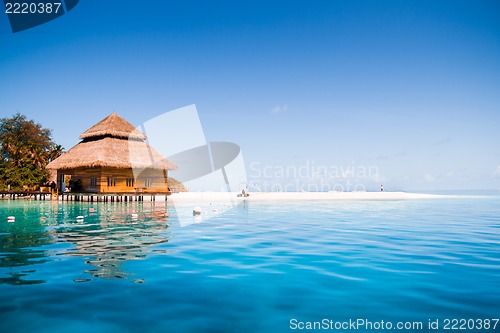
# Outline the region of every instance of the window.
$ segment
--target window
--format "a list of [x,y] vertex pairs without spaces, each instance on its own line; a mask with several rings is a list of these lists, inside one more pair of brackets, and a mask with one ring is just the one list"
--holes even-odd
[[90,186],[92,187],[96,187],[97,185],[97,178],[91,178],[90,181]]
[[151,187],[152,185],[152,179],[146,179],[145,182],[145,187]]
[[116,186],[116,178],[112,177],[108,177],[107,182],[108,187],[112,187]]
[[135,182],[134,178],[126,178],[126,186],[129,187],[133,187]]

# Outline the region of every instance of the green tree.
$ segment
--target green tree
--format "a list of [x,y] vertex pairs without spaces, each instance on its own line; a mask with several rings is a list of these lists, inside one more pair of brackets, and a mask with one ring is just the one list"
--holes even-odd
[[54,143],[52,137],[51,130],[44,128],[39,124],[18,113],[9,118],[4,118],[0,119],[0,188],[4,189],[9,185],[14,189],[22,189],[23,185],[30,187],[43,184],[47,182],[49,175],[45,165],[62,154],[64,150],[61,146]]

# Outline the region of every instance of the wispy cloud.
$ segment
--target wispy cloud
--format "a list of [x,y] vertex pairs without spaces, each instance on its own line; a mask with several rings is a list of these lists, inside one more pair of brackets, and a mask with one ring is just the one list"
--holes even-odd
[[441,140],[435,142],[430,145],[434,146],[438,146],[445,145],[452,142],[453,141],[450,137],[446,137],[448,138],[445,138]]
[[394,157],[402,157],[407,155],[407,152],[405,151],[399,151],[401,152],[396,152],[398,153],[394,154]]
[[425,175],[424,173],[424,178],[423,178],[425,182],[433,182],[435,181],[435,177],[433,175],[426,173]]
[[285,105],[278,105],[274,107],[271,111],[271,113],[276,114],[287,112],[288,110],[287,104],[283,104]]
[[431,157],[438,157],[442,155],[442,152],[438,152],[431,154]]

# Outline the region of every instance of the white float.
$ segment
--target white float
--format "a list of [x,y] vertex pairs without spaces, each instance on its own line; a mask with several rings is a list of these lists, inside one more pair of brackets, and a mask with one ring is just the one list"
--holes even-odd
[[193,216],[200,215],[201,215],[202,211],[202,208],[200,207],[197,207],[193,208]]

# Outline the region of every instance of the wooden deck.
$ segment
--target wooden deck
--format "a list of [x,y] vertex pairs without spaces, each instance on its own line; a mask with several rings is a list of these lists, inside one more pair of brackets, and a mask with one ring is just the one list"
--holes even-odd
[[156,201],[156,196],[164,196],[166,201],[171,192],[143,192],[139,191],[133,192],[94,193],[82,193],[64,192],[56,193],[37,191],[0,191],[0,198],[14,200],[22,198],[28,198],[36,200],[54,200],[65,201],[88,202],[121,202],[144,201],[144,197],[149,197],[151,201]]
[[0,198],[5,199],[5,198],[14,200],[18,198],[25,198],[27,197],[32,198],[36,200],[46,200],[47,196],[50,200],[52,197],[52,193],[48,192],[38,191],[0,191]]
[[149,197],[151,201],[156,201],[156,196],[164,196],[166,201],[171,192],[141,192],[124,192],[102,193],[76,193],[66,192],[57,194],[60,201],[100,202],[123,202],[140,201],[144,201],[144,197]]

